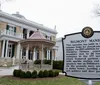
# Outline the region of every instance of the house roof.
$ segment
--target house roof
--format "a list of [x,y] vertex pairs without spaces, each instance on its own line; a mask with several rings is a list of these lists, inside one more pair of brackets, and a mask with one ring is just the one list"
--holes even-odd
[[42,45],[43,44],[47,47],[51,47],[55,45],[55,41],[53,41],[47,40],[39,30],[36,31],[28,38],[20,41],[20,42],[22,45],[22,46],[26,45],[30,45],[31,47],[34,46]]
[[43,34],[38,30],[34,32],[28,39],[46,39],[43,35]]
[[0,10],[0,19],[1,17],[6,19],[2,19],[2,21],[6,21],[4,20],[7,19],[18,22],[19,23],[23,24],[34,27],[38,29],[42,30],[55,34],[57,34],[57,31],[54,29],[49,28],[41,24],[31,21],[27,19],[22,15],[16,14],[18,15],[13,14],[13,15],[6,13]]

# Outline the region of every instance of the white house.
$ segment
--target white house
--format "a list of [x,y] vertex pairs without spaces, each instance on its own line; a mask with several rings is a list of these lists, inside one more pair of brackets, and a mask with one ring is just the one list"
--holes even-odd
[[[12,64],[12,58],[15,58],[16,64],[19,62],[19,58],[23,58],[23,56],[26,56],[28,60],[32,60],[31,55],[32,57],[33,53],[35,53],[36,58],[38,58],[38,55],[42,55],[41,54],[37,48],[34,52],[33,52],[30,52],[32,51],[24,48],[23,48],[21,53],[21,46],[20,41],[23,40],[27,39],[38,29],[47,40],[56,42],[56,37],[57,31],[54,29],[49,28],[35,22],[28,20],[22,15],[17,12],[16,14],[9,14],[2,11],[0,11],[0,65],[3,65],[5,61],[8,64]],[[51,48],[46,48],[45,47],[44,52],[45,59],[49,59],[51,55],[54,59],[55,57],[55,50],[52,51]]]
[[55,55],[56,53],[55,60],[63,60],[63,56],[62,43],[62,38],[57,38],[56,41],[56,51]]

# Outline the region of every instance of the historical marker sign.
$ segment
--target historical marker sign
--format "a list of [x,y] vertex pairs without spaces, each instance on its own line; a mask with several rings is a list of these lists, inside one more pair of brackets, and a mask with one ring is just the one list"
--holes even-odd
[[84,78],[95,79],[100,78],[100,31],[94,31],[89,27],[85,27],[82,31],[82,32],[66,35],[65,36],[62,40],[63,47],[63,51],[64,67],[63,71],[65,72],[67,76],[70,76],[80,78]]

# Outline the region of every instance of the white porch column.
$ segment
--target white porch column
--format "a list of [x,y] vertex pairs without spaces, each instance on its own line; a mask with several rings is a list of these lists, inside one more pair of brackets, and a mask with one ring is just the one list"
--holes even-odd
[[43,50],[44,47],[42,43],[42,55],[41,60],[45,59],[44,58],[44,48]]
[[28,60],[28,56],[29,48],[29,44],[26,49],[26,60]]
[[33,53],[33,61],[37,60],[36,59],[36,54],[35,56],[36,52],[35,54],[36,48],[34,46]]
[[50,49],[48,49],[48,60],[50,60]]
[[29,36],[30,30],[27,30],[27,38],[29,38]]
[[41,68],[42,68],[44,56],[44,48],[43,50],[44,47],[42,43],[42,48],[41,52],[42,50],[41,61]]
[[51,60],[51,65],[52,67],[50,68],[53,68],[53,57],[54,57],[53,53],[53,49],[51,49],[52,53]]
[[3,42],[2,53],[1,57],[3,58],[4,57],[4,53],[5,45],[5,40],[3,40]]
[[20,49],[19,56],[20,54],[19,59],[19,69],[22,69],[21,65],[22,55],[22,47],[20,45]]
[[9,41],[7,39],[6,46],[6,51],[5,58],[7,58],[8,49],[8,45]]
[[17,45],[17,51],[16,58],[19,59],[20,55],[20,53],[21,47],[19,42]]
[[48,47],[47,50],[47,60],[49,60],[48,51]]
[[22,59],[22,47],[20,50],[20,59]]

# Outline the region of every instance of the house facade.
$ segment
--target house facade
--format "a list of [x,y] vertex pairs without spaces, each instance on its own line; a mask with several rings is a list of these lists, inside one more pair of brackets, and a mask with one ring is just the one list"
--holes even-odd
[[62,45],[62,38],[57,38],[56,41],[56,46],[55,44],[56,48],[55,53],[56,51],[55,55],[56,53],[55,60],[60,61],[58,60],[63,60],[63,56]]
[[[23,40],[27,39],[38,29],[43,35],[47,40],[57,42],[55,41],[57,32],[55,29],[51,29],[35,22],[28,20],[22,15],[18,14],[20,13],[13,14],[9,14],[2,11],[0,11],[0,65],[4,65],[5,63],[9,64],[9,65],[13,63],[13,60],[15,60],[15,64],[19,64],[17,63],[20,61],[18,60],[23,58],[23,56],[28,58],[27,59],[31,61],[32,60],[34,59],[32,57],[33,53],[32,51],[25,48],[22,49],[22,52],[21,50],[21,46],[20,41]],[[51,48],[46,48],[44,51],[45,60],[46,59],[50,59],[50,58],[52,55],[54,59],[55,57],[55,50],[52,51]],[[36,48],[34,52],[35,54],[35,59],[38,59],[38,56],[41,55],[41,54],[37,48]]]

